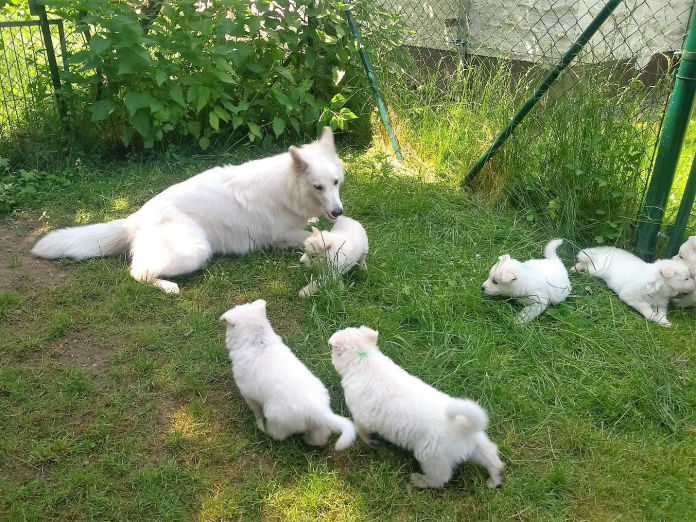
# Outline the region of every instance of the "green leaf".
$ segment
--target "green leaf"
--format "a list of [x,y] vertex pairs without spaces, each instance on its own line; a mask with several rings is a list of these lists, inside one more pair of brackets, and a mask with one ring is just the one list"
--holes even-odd
[[286,121],[276,116],[276,117],[273,118],[272,126],[275,134],[277,138],[278,137],[282,134],[285,129],[286,125]]
[[198,94],[197,103],[197,111],[200,112],[206,105],[210,97],[210,89],[207,87],[200,87]]
[[214,130],[219,131],[219,117],[214,112],[210,112],[209,115],[209,121]]
[[120,137],[122,142],[124,146],[128,147],[132,140],[133,133],[131,128],[126,128],[122,133]]
[[166,72],[162,69],[158,69],[156,73],[155,74],[155,79],[158,86],[160,86],[167,80],[168,76]]
[[265,71],[266,69],[263,65],[258,63],[253,62],[248,64],[247,63],[247,68],[251,71],[257,74],[259,74]]
[[106,38],[102,38],[96,36],[90,39],[89,45],[93,52],[97,54],[100,54],[110,48],[112,43],[110,39]]
[[187,128],[190,133],[197,139],[200,137],[201,125],[198,121],[193,121],[188,123]]
[[332,76],[334,85],[338,85],[342,80],[345,75],[345,70],[342,70],[336,67],[332,67]]
[[206,150],[209,146],[210,145],[210,141],[208,137],[204,136],[200,138],[198,143],[202,150]]
[[116,106],[111,100],[101,100],[96,102],[92,108],[92,114],[90,120],[93,122],[101,121],[107,119],[114,110]]
[[244,119],[238,116],[234,116],[232,119],[233,130],[235,130],[244,123]]
[[332,108],[337,109],[343,106],[347,100],[346,99],[342,94],[338,93],[331,99],[331,100],[330,104]]
[[274,87],[273,86],[270,90],[271,93],[278,102],[282,105],[288,107],[286,106],[291,106],[292,104],[289,98],[282,92],[278,89]]
[[145,107],[149,106],[149,102],[144,94],[136,92],[127,92],[124,97],[124,103],[128,111],[131,116],[135,115],[138,110]]
[[222,107],[218,105],[216,105],[213,109],[216,115],[222,120],[226,122],[229,122],[231,117],[229,113]]
[[252,134],[260,138],[262,138],[262,133],[261,129],[257,124],[252,122],[248,122],[247,125],[250,130],[250,134]]
[[357,117],[350,109],[343,107],[339,112],[339,116],[343,119],[347,121],[355,119],[357,119]]
[[214,75],[223,82],[225,83],[232,84],[236,83],[236,77],[231,74],[227,72],[220,70],[217,70],[213,71],[213,75]]
[[151,125],[150,116],[147,111],[143,110],[139,110],[130,119],[130,121],[139,134],[144,137],[149,137],[151,133]]
[[170,97],[178,104],[182,107],[186,109],[186,103],[184,99],[182,90],[179,85],[175,85],[170,88],[169,93]]

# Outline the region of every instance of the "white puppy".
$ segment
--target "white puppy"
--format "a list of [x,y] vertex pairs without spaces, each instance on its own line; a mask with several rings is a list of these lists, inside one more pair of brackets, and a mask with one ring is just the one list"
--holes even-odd
[[331,128],[325,127],[320,140],[300,147],[291,146],[288,152],[234,166],[215,167],[168,188],[147,201],[140,209],[126,218],[103,223],[67,228],[52,232],[40,239],[31,251],[33,255],[45,258],[67,257],[81,259],[129,252],[131,257],[131,276],[138,281],[149,282],[168,293],[179,293],[178,284],[163,278],[193,272],[203,267],[214,254],[242,255],[257,249],[271,247],[289,248],[301,245],[309,234],[304,230],[309,218],[323,212],[332,220],[344,212],[338,191],[344,179],[343,164],[337,155]]
[[[682,244],[677,255],[672,258],[684,262],[688,267],[692,277],[696,278],[696,236],[690,236],[686,242]],[[680,307],[688,307],[696,305],[696,289],[686,294],[673,298],[670,302]]]
[[507,255],[500,256],[498,261],[491,269],[488,279],[482,284],[481,289],[486,295],[495,296],[501,295],[516,298],[526,305],[520,313],[517,319],[519,323],[528,323],[537,317],[552,303],[556,305],[565,300],[571,292],[571,286],[566,268],[556,253],[556,249],[563,243],[563,239],[553,239],[544,248],[545,259],[536,259],[520,262]]
[[497,447],[484,433],[488,423],[486,412],[476,403],[468,399],[453,398],[426,384],[397,365],[380,351],[377,345],[378,332],[363,326],[359,328],[349,328],[335,332],[328,341],[332,351],[332,363],[341,377],[346,402],[355,421],[358,434],[364,442],[371,445],[370,434],[377,433],[385,439],[413,452],[425,474],[411,474],[411,482],[418,488],[440,488],[449,481],[457,465],[468,459],[485,466],[490,476],[487,482],[490,489],[502,485],[505,467],[498,455]]
[[352,444],[356,437],[355,427],[350,420],[333,413],[329,404],[329,394],[323,383],[306,368],[274,332],[266,315],[266,301],[258,300],[252,303],[236,306],[221,316],[220,320],[227,324],[226,344],[232,364],[233,376],[241,394],[254,414],[258,428],[278,440],[282,440],[293,434],[303,433],[306,444],[321,446],[327,445],[330,434],[340,432],[340,436],[335,446],[335,450],[343,450]]
[[667,317],[667,308],[669,300],[677,294],[691,292],[696,288],[695,282],[684,262],[673,260],[659,260],[649,264],[627,251],[612,246],[602,246],[584,249],[578,253],[578,261],[572,270],[585,271],[602,279],[618,296],[624,302],[638,311],[646,318],[663,326],[672,326]]
[[[336,219],[331,231],[321,231],[312,226],[312,233],[304,242],[305,252],[300,259],[300,263],[309,266],[320,264],[329,272],[329,276],[348,273],[353,267],[358,266],[362,269],[366,269],[365,259],[368,252],[368,238],[364,228],[358,221],[348,217],[341,216]],[[326,281],[326,276],[313,281],[300,290],[299,295],[302,298],[313,295],[319,287]]]

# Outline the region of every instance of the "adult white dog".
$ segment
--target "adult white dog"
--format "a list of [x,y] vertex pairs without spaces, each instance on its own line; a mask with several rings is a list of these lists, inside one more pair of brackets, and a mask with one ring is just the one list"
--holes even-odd
[[312,296],[328,277],[348,273],[353,267],[358,266],[363,270],[367,269],[365,260],[368,250],[368,238],[364,228],[357,220],[344,216],[336,218],[335,223],[330,231],[321,231],[312,226],[312,233],[304,242],[305,253],[300,257],[300,262],[306,266],[321,264],[328,273],[318,279],[311,282],[299,291],[300,298]]
[[491,442],[485,432],[488,422],[486,412],[472,400],[453,398],[426,384],[397,365],[380,351],[377,345],[378,332],[364,326],[359,328],[349,328],[335,332],[328,341],[332,351],[332,362],[340,376],[346,403],[351,411],[360,439],[372,446],[370,437],[375,432],[385,439],[413,452],[425,474],[411,474],[411,483],[418,488],[440,488],[449,481],[457,465],[468,459],[485,466],[490,476],[487,482],[490,489],[502,485],[505,467],[498,455],[497,446]]
[[226,344],[232,365],[234,379],[243,397],[254,414],[258,428],[275,439],[282,440],[293,434],[304,433],[304,441],[311,445],[325,446],[331,433],[342,433],[335,445],[335,450],[343,450],[352,444],[356,437],[355,427],[351,421],[332,412],[329,403],[329,394],[322,382],[308,370],[274,332],[266,315],[266,301],[258,300],[252,303],[237,306],[223,314],[220,319],[227,325]]
[[[690,236],[687,241],[680,246],[679,253],[672,258],[684,262],[688,267],[692,277],[696,278],[696,236]],[[680,307],[685,307],[696,306],[696,289],[686,294],[672,298],[670,302]]]
[[501,295],[515,298],[526,305],[521,311],[516,320],[520,323],[527,323],[533,320],[543,312],[551,304],[557,305],[566,299],[572,290],[567,270],[556,253],[557,248],[563,243],[563,239],[555,239],[548,242],[544,249],[545,259],[534,259],[523,262],[519,262],[506,254],[499,257],[498,262],[491,268],[488,279],[482,284],[481,289],[486,295],[495,296]]
[[649,264],[627,251],[612,246],[602,246],[584,249],[577,254],[578,261],[572,270],[585,271],[605,281],[609,288],[613,290],[623,302],[635,309],[649,320],[666,327],[672,326],[667,317],[667,309],[670,298],[693,291],[696,286],[687,266],[679,260],[659,260]]
[[51,233],[39,240],[32,250],[32,254],[45,258],[66,257],[80,259],[130,252],[131,258],[131,276],[138,281],[150,282],[168,293],[179,293],[178,284],[161,278],[185,274],[199,269],[215,254],[242,254],[264,247],[292,247],[301,245],[309,233],[304,230],[308,219],[323,212],[332,220],[344,212],[338,189],[345,178],[342,163],[336,154],[332,130],[325,126],[320,140],[298,148],[291,145],[288,152],[235,166],[216,167],[168,188],[144,204],[142,208],[127,218],[104,223],[63,229]]

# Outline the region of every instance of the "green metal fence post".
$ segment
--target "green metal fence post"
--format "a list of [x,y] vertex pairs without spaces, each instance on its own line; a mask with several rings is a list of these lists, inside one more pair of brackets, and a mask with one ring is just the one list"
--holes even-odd
[[357,25],[346,0],[342,1],[347,8],[346,13],[346,17],[351,30],[358,44],[360,57],[366,73],[369,82],[382,120],[396,156],[400,161],[403,157],[398,142],[394,134],[393,130],[384,100],[379,90],[376,77],[374,73]]
[[471,169],[462,182],[463,187],[467,186],[474,178],[488,161],[498,150],[536,104],[555,82],[561,73],[579,53],[591,38],[616,8],[624,0],[609,0],[607,3],[556,65],[513,118],[509,125],[498,135],[494,142]]
[[34,1],[29,1],[30,13],[38,16],[39,20],[46,52],[47,59],[59,113],[65,119],[67,111],[63,94],[59,72],[48,19],[44,4],[39,4]]
[[636,254],[647,261],[653,258],[658,233],[660,229],[688,124],[696,92],[696,24],[692,21],[681,57],[681,62],[678,70],[672,95],[669,105],[645,203],[641,215],[641,222],[636,243]]
[[684,190],[679,210],[672,229],[666,257],[672,257],[678,252],[680,245],[684,239],[684,234],[688,221],[696,196],[696,155],[691,166],[688,180]]

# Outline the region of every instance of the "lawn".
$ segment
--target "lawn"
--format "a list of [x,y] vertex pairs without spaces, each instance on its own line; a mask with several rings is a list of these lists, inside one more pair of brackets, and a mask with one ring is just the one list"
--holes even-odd
[[[418,181],[373,152],[343,152],[348,171],[342,195],[347,214],[363,222],[371,241],[367,271],[350,274],[342,286],[333,284],[308,301],[296,296],[308,278],[296,252],[264,251],[242,258],[216,257],[203,271],[177,279],[183,293],[171,296],[129,278],[125,256],[83,262],[34,260],[27,253],[36,235],[51,228],[123,217],[164,187],[221,161],[217,156],[81,166],[75,182],[38,193],[31,204],[0,219],[0,520],[146,519],[151,520],[300,520],[639,519],[688,520],[696,510],[696,312],[670,311],[671,330],[649,323],[618,300],[601,282],[584,275],[572,275],[572,297],[528,326],[515,325],[516,304],[481,296],[480,286],[498,255],[509,253],[518,258],[538,257],[550,233],[511,208],[491,205],[475,194],[460,194],[448,184]],[[272,325],[298,356],[330,389],[334,410],[347,414],[338,378],[331,365],[327,339],[335,329],[363,324],[379,329],[382,350],[409,371],[449,394],[477,399],[491,413],[489,435],[498,444],[509,471],[503,488],[487,490],[484,469],[464,463],[444,491],[412,491],[407,482],[418,464],[410,454],[386,443],[374,450],[359,442],[343,453],[306,447],[299,438],[277,443],[259,432],[231,377],[219,316],[232,305],[264,297]],[[559,251],[568,265],[580,245],[566,243]],[[230,162],[261,155],[258,151],[240,151]]]

